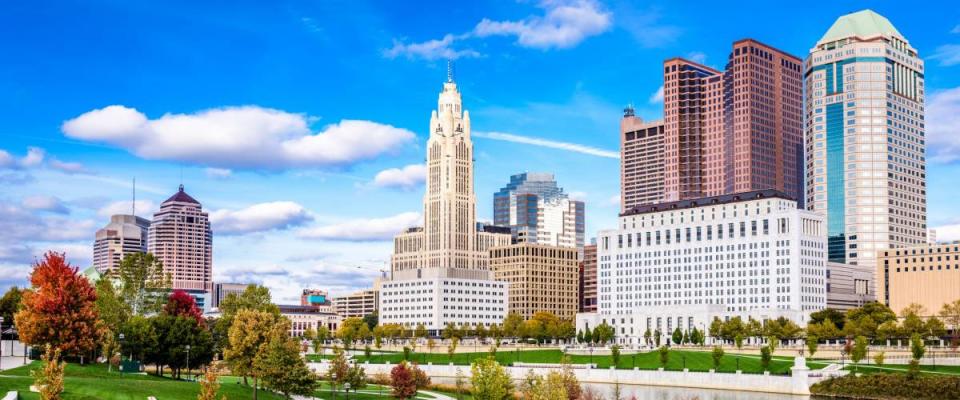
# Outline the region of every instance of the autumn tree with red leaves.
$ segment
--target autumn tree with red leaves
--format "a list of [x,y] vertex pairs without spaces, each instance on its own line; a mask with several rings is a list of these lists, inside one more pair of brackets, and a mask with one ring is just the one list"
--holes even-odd
[[392,397],[399,399],[408,399],[416,396],[417,390],[416,378],[412,369],[404,360],[391,370],[391,379],[390,383],[392,387]]
[[182,290],[175,290],[169,295],[167,303],[163,306],[163,313],[173,316],[182,316],[196,320],[197,324],[202,327],[206,325],[201,311],[197,306],[194,298],[186,292]]
[[32,346],[43,346],[48,345],[66,355],[83,355],[94,350],[97,345],[97,324],[96,293],[94,288],[87,279],[78,273],[78,269],[67,262],[64,253],[47,252],[42,259],[35,262],[30,277],[32,288],[24,291],[20,310],[14,317],[21,341]]

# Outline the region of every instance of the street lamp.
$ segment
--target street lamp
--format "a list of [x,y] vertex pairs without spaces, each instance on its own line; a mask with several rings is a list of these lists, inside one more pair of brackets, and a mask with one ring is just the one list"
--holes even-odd
[[190,372],[189,361],[190,357],[189,356],[191,347],[188,343],[185,347],[186,349],[186,366],[188,371],[187,375],[187,379],[190,380]]
[[349,382],[346,382],[344,385],[346,399],[349,399],[349,391],[351,386]]
[[121,364],[119,368],[121,375],[121,377],[123,372],[122,357],[122,348],[124,344],[124,341],[125,337],[124,333],[120,333],[118,337],[121,345]]
[[[4,318],[0,316],[0,360],[2,360],[2,346],[3,330],[3,326]],[[13,354],[11,349],[11,356]],[[11,343],[11,348],[12,346],[12,341]]]

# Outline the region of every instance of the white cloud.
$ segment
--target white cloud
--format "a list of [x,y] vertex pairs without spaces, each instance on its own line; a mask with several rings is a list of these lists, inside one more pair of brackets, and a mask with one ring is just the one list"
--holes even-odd
[[19,205],[0,201],[0,249],[14,249],[0,251],[0,261],[28,262],[36,254],[41,250],[35,249],[36,243],[43,243],[44,248],[51,246],[50,242],[60,242],[81,240],[92,241],[96,228],[95,222],[91,220],[76,220],[57,215],[38,215]]
[[585,192],[581,191],[573,191],[569,193],[568,192],[568,196],[571,200],[584,201],[585,201],[588,196],[589,195]]
[[401,168],[392,168],[381,171],[377,173],[373,181],[374,185],[380,187],[400,188],[408,190],[425,183],[427,167],[423,164],[412,164]]
[[223,209],[214,211],[209,214],[214,234],[243,234],[288,228],[301,225],[313,219],[309,212],[301,205],[289,200],[256,204],[240,210],[231,210]]
[[[37,147],[28,147],[27,153],[22,157],[18,158],[3,150],[0,150],[0,169],[9,169],[22,170],[37,169],[41,167],[46,167],[70,174],[88,173],[82,164],[74,162],[65,162],[53,157],[48,157],[44,149]],[[20,175],[24,175],[27,173],[22,173]]]
[[302,229],[298,234],[301,238],[346,241],[365,241],[388,240],[405,229],[419,224],[423,218],[416,212],[407,212],[385,218],[363,219],[358,219],[322,226]]
[[507,133],[495,132],[474,132],[474,136],[482,138],[532,145],[563,150],[601,157],[608,158],[619,159],[620,156],[618,151],[611,151],[589,146],[579,144],[525,136],[516,135]]
[[66,206],[60,199],[54,196],[40,195],[32,196],[25,197],[22,201],[22,207],[32,210],[46,211],[61,214],[69,214],[70,210]]
[[383,55],[388,58],[395,58],[399,56],[404,56],[409,59],[418,58],[422,58],[427,60],[446,59],[472,58],[482,56],[479,52],[470,49],[456,50],[451,47],[457,38],[451,34],[447,34],[441,39],[435,39],[424,42],[407,44],[395,39],[393,45],[390,49],[384,50]]
[[656,92],[653,93],[650,97],[648,101],[649,103],[653,104],[662,103],[664,100],[664,87],[665,86],[661,85]]
[[927,149],[930,155],[930,160],[934,162],[949,163],[960,161],[960,87],[930,93],[926,100],[927,107],[926,120]]
[[[97,215],[105,219],[115,215],[122,214],[129,215],[134,209],[132,201],[128,200],[129,201],[118,201],[110,203],[102,207],[97,211]],[[153,213],[158,210],[158,205],[150,200],[140,199],[142,200],[136,200],[135,207],[135,211],[137,216],[143,217],[148,219],[152,218]]]
[[702,65],[705,64],[707,57],[705,53],[697,51],[695,51],[687,54],[685,58],[688,60]]
[[232,176],[232,172],[230,169],[218,168],[206,168],[205,173],[207,177],[215,179],[226,179]]
[[9,168],[14,166],[16,162],[14,158],[11,154],[4,150],[0,149],[0,168]]
[[948,44],[937,47],[937,48],[933,55],[929,56],[928,59],[939,60],[941,66],[951,66],[960,64],[960,44]]
[[308,125],[310,118],[304,115],[254,106],[228,107],[205,110],[190,114],[166,114],[156,119],[150,119],[135,109],[119,105],[90,111],[63,123],[62,130],[68,136],[82,140],[106,143],[123,148],[145,159],[170,160],[223,168],[247,168],[282,169],[296,167],[339,167],[393,152],[416,137],[408,130],[369,121],[347,120],[326,126],[321,132],[312,133]]
[[85,168],[82,164],[75,162],[64,162],[57,159],[51,159],[48,164],[52,168],[68,174],[72,174],[85,173],[87,172]]
[[43,149],[35,147],[30,147],[26,156],[19,160],[19,166],[26,168],[30,168],[35,167],[41,165],[43,161],[45,156],[45,152]]
[[951,225],[945,225],[933,228],[936,230],[936,238],[938,242],[950,242],[960,240],[960,224],[953,224]]
[[545,10],[545,16],[531,16],[519,21],[496,21],[485,18],[474,28],[473,33],[477,37],[500,36],[515,36],[518,44],[524,47],[544,49],[555,48],[569,48],[578,44],[588,37],[600,34],[608,30],[612,22],[612,14],[601,7],[597,2],[588,0],[579,0],[575,1],[543,1],[539,6]]

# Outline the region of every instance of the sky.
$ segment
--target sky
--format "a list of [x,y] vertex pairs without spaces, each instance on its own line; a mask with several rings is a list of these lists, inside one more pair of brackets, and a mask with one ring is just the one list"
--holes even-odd
[[8,2],[0,16],[0,286],[25,285],[32,261],[47,250],[62,251],[81,269],[91,266],[93,234],[115,213],[130,213],[133,178],[137,181],[136,213],[147,218],[181,185],[209,211],[214,231],[214,281],[262,283],[272,289],[275,302],[295,303],[302,288],[328,289],[333,296],[364,288],[388,266],[392,234],[421,221],[424,151],[430,114],[446,76],[448,58],[455,60],[455,75],[473,125],[478,219],[492,220],[492,194],[518,172],[551,172],[570,195],[586,202],[588,238],[616,224],[619,187],[618,128],[623,108],[630,103],[644,119],[660,119],[662,112],[662,60],[680,56],[722,69],[733,41],[750,37],[803,58],[838,16],[868,7],[889,18],[925,60],[928,158],[928,218],[941,240],[960,239],[960,184],[960,9],[950,2],[820,2],[814,11],[806,2],[739,2],[705,8],[692,2],[644,2],[573,0],[466,2],[326,1],[142,2],[96,1]]

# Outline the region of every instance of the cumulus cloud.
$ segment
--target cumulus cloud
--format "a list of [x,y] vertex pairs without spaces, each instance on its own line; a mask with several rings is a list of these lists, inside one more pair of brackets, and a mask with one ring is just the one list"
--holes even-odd
[[927,107],[926,120],[927,149],[930,154],[930,160],[934,162],[949,163],[960,161],[960,135],[958,131],[960,124],[960,87],[930,93],[926,100]]
[[[53,157],[48,157],[44,149],[37,147],[28,147],[27,153],[22,157],[17,158],[6,151],[0,149],[0,170],[4,169],[15,170],[26,170],[39,168],[44,166],[69,174],[89,173],[82,164],[74,162],[65,162]],[[5,182],[16,183],[19,181],[28,181],[32,180],[32,176],[25,172],[15,174],[8,172],[4,172],[0,177],[0,182]]]
[[392,47],[384,51],[383,55],[388,58],[395,58],[401,56],[431,60],[445,58],[452,59],[483,56],[478,52],[462,45],[456,48],[461,42],[495,36],[514,37],[518,46],[547,50],[555,48],[560,49],[574,47],[589,37],[601,34],[609,29],[612,23],[612,13],[604,9],[598,2],[591,0],[543,0],[537,6],[543,10],[543,15],[531,15],[519,20],[496,20],[484,18],[470,31],[460,34],[446,34],[440,39],[433,39],[422,42],[406,43],[395,39]]
[[415,135],[408,130],[370,121],[356,120],[345,120],[325,126],[320,132],[312,133],[308,125],[309,118],[305,115],[254,106],[228,107],[205,110],[190,114],[166,114],[153,120],[135,109],[119,105],[112,105],[85,113],[64,123],[61,130],[69,137],[87,141],[104,143],[123,148],[145,159],[177,161],[220,168],[257,168],[275,170],[297,167],[335,167],[344,166],[393,152],[414,139]]
[[364,219],[356,219],[334,224],[303,229],[298,234],[301,238],[343,241],[366,241],[389,240],[395,235],[407,228],[418,225],[423,219],[418,212],[407,212],[384,218]]
[[424,183],[426,178],[426,166],[423,164],[412,164],[401,168],[392,168],[381,171],[374,176],[373,184],[378,187],[397,188],[408,190],[416,187]]
[[[68,242],[80,240],[91,240],[97,228],[94,221],[70,219],[59,215],[40,215],[33,213],[31,209],[18,204],[0,201],[0,262],[6,262],[27,263],[46,249],[66,248],[64,242]],[[42,243],[42,249],[37,247],[37,243]]]
[[512,134],[508,133],[494,132],[474,132],[474,136],[488,139],[518,143],[557,149],[606,158],[620,159],[619,151],[612,151],[584,145],[566,142]]
[[28,196],[22,199],[22,206],[27,209],[32,210],[46,211],[61,214],[68,214],[71,212],[64,203],[58,198],[54,196],[42,195],[35,196]]
[[45,151],[42,149],[34,147],[30,147],[26,156],[19,160],[19,164],[21,167],[28,168],[35,167],[41,165],[45,157]]
[[936,238],[938,242],[950,242],[960,240],[960,224],[952,224],[950,225],[946,225],[935,227],[936,233]]
[[648,101],[649,103],[654,104],[662,103],[664,100],[664,87],[662,84],[650,97]]
[[934,54],[928,57],[929,59],[938,60],[941,66],[951,66],[960,64],[960,44],[945,44],[947,45],[942,45],[936,48]]
[[97,211],[97,215],[103,218],[109,218],[114,215],[123,214],[129,215],[130,213],[135,211],[137,216],[138,216],[150,219],[152,216],[159,208],[158,204],[150,200],[143,199],[135,201],[135,208],[132,200],[112,202],[104,206],[100,207]]
[[345,295],[371,286],[374,279],[379,276],[380,262],[348,262],[340,260],[323,260],[313,263],[298,265],[294,268],[273,264],[250,266],[222,265],[215,270],[215,280],[219,281],[253,283],[260,284],[270,288],[273,301],[278,304],[298,304],[301,288],[322,288],[328,290],[331,296]]
[[302,205],[288,201],[277,201],[257,204],[238,210],[229,210],[225,209],[213,211],[209,214],[213,230],[218,234],[234,235],[275,230],[280,230],[302,225],[314,219]]
[[217,179],[226,179],[231,177],[232,173],[231,169],[217,168],[205,168],[205,175],[210,178]]
[[70,174],[86,173],[88,172],[85,168],[81,163],[71,162],[64,162],[57,159],[51,159],[48,164],[52,168],[65,173]]

